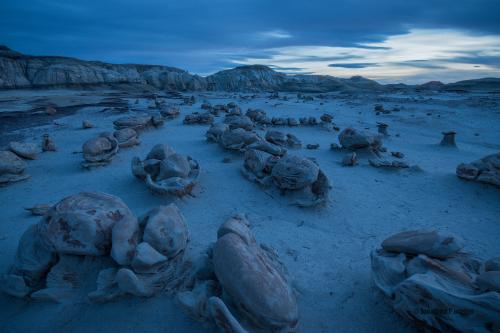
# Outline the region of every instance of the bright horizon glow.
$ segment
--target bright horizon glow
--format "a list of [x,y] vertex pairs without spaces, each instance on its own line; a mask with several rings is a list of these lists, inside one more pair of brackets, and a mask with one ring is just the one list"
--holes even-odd
[[263,50],[272,56],[267,58],[250,57],[231,61],[236,65],[264,64],[281,68],[293,68],[293,70],[281,70],[285,73],[290,72],[294,74],[307,73],[345,77],[360,75],[383,82],[390,82],[403,81],[410,83],[421,83],[432,80],[440,80],[444,82],[456,81],[465,77],[473,79],[483,77],[500,76],[500,68],[480,62],[482,58],[500,58],[500,36],[492,35],[475,35],[462,31],[446,29],[411,29],[407,34],[390,36],[381,42],[361,44],[357,47],[307,46],[289,46]]

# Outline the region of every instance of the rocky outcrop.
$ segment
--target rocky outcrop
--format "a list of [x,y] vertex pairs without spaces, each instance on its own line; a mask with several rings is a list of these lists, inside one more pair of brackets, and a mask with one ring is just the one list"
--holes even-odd
[[233,69],[226,70],[219,72],[207,77],[208,85],[209,90],[236,91],[286,91],[315,92],[344,91],[365,89],[378,90],[383,89],[383,86],[374,81],[359,76],[355,76],[348,79],[338,78],[326,75],[288,75],[277,72],[267,66],[259,65],[250,65],[246,66],[240,66]]
[[117,65],[91,61],[85,61],[73,58],[48,56],[28,56],[11,50],[4,46],[0,50],[0,88],[25,88],[38,87],[116,84],[122,83],[151,85],[159,89],[180,91],[191,90],[206,90],[205,79],[176,68],[163,66],[127,64]]
[[266,66],[260,65],[239,66],[233,69],[224,70],[206,77],[191,74],[178,68],[155,65],[121,64],[111,64],[94,61],[85,61],[73,58],[52,56],[30,56],[19,53],[4,46],[0,46],[0,89],[69,86],[130,84],[152,86],[160,90],[175,91],[274,91],[326,92],[331,91],[373,88],[379,88],[384,87],[374,81],[359,77],[354,77],[350,79],[341,79],[329,76],[315,75],[298,75],[292,76],[277,72]]
[[211,90],[234,91],[259,91],[263,90],[268,91],[277,91],[282,90],[287,80],[287,76],[285,74],[279,73],[266,66],[260,65],[252,65],[250,66],[242,66],[227,70],[221,71],[207,77],[208,87]]
[[151,86],[160,90],[173,91],[192,91],[291,92],[304,92],[319,93],[337,91],[353,91],[412,90],[416,89],[461,91],[468,90],[479,90],[496,91],[500,90],[500,79],[493,78],[463,81],[445,85],[439,82],[432,82],[421,85],[382,85],[372,80],[359,76],[354,76],[350,78],[339,78],[326,75],[289,75],[275,71],[269,67],[262,65],[246,65],[218,72],[206,77],[191,74],[184,70],[172,67],[153,65],[127,64],[112,64],[95,61],[85,61],[73,58],[53,56],[35,56],[25,55],[0,45],[0,89],[80,86],[85,85],[106,85],[127,84]]

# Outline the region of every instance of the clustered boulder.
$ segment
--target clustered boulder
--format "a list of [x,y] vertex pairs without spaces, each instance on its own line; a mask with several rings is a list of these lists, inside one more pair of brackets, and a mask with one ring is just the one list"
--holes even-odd
[[375,284],[387,298],[397,313],[404,317],[434,330],[444,332],[458,331],[463,332],[494,332],[500,329],[499,317],[500,309],[500,257],[483,262],[472,255],[461,251],[464,242],[454,235],[433,230],[417,230],[398,233],[383,241],[380,248],[371,253],[371,261],[372,273]]
[[[217,233],[217,240],[204,254],[193,256],[188,252],[189,235],[185,219],[175,204],[153,208],[140,218],[136,218],[122,200],[112,195],[96,192],[83,192],[65,198],[50,208],[38,223],[28,228],[20,239],[14,263],[0,279],[1,290],[15,297],[44,301],[64,302],[68,301],[81,302],[87,299],[94,302],[105,302],[124,296],[150,297],[160,293],[175,294],[178,305],[189,315],[199,320],[210,320],[227,332],[246,332],[245,328],[290,331],[297,329],[299,319],[296,295],[286,268],[272,248],[258,243],[250,229],[248,220],[241,214],[231,217],[220,226]],[[94,279],[96,287],[92,288],[89,279]]]
[[282,157],[272,155],[266,152],[253,149],[249,149],[245,154],[244,164],[241,170],[244,177],[256,183],[273,192],[277,191],[277,197],[284,194],[292,204],[300,206],[314,206],[327,201],[330,188],[330,184],[328,178],[315,162],[310,159],[293,155],[286,155]]
[[65,198],[49,209],[38,223],[30,227],[20,239],[14,264],[2,278],[2,288],[4,292],[17,297],[27,297],[38,300],[60,301],[76,297],[85,290],[79,290],[87,283],[88,275],[98,270],[97,289],[87,295],[92,301],[107,301],[122,295],[150,296],[158,291],[171,288],[178,283],[174,280],[180,276],[172,273],[181,270],[179,263],[188,241],[188,233],[186,224],[182,215],[174,204],[153,209],[138,220],[121,199],[109,194],[94,192],[84,192]]
[[131,164],[133,175],[145,182],[148,188],[154,193],[163,195],[168,194],[179,196],[183,196],[190,193],[193,189],[197,180],[200,170],[198,162],[189,156],[185,156],[177,153],[169,145],[163,144],[158,144],[153,147],[144,160],[142,160],[138,157],[133,158]]

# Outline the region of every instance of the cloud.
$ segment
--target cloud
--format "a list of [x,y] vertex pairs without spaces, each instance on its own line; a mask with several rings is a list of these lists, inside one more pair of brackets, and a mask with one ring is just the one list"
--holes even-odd
[[378,64],[376,63],[335,63],[333,64],[329,64],[328,67],[332,67],[347,68],[362,68],[378,66]]
[[428,69],[445,69],[448,67],[441,65],[437,64],[430,60],[412,60],[410,61],[405,61],[401,62],[393,63],[393,65],[406,66],[419,68]]
[[269,67],[277,71],[300,71],[304,70],[304,68],[296,67],[282,67],[273,65],[269,65]]
[[258,35],[260,38],[269,39],[285,39],[292,38],[292,35],[285,31],[281,30],[271,30],[269,31],[259,32]]
[[[367,43],[360,47],[352,46],[348,47],[311,45],[307,46],[294,46],[269,49],[270,58],[264,59],[239,57],[238,64],[262,63],[278,66],[298,67],[317,74],[326,74],[343,77],[349,77],[353,75],[360,75],[375,79],[388,81],[395,80],[410,82],[441,79],[441,77],[462,78],[488,76],[500,76],[500,35],[478,35],[463,31],[444,29],[411,29],[408,33],[391,36],[380,42]],[[332,58],[338,60],[332,62]]]
[[[462,78],[486,73],[495,74],[498,65],[491,41],[500,36],[500,0],[461,0],[459,5],[453,0],[334,0],[273,0],[186,0],[180,1],[146,0],[139,2],[131,0],[93,0],[79,1],[57,0],[17,0],[13,1],[0,1],[0,44],[5,44],[16,50],[30,54],[75,56],[84,59],[123,63],[154,63],[180,67],[199,74],[206,74],[252,60],[287,67],[297,67],[309,72],[347,76],[359,74],[381,79],[420,79],[427,74],[438,74],[435,69],[397,64],[406,61],[425,60],[446,68]],[[376,63],[380,66],[359,68],[333,67],[327,65],[336,63]],[[466,36],[467,46],[459,39]],[[405,52],[404,43],[411,43]],[[466,53],[467,49],[473,50],[474,54]],[[487,44],[484,38],[491,38]]]

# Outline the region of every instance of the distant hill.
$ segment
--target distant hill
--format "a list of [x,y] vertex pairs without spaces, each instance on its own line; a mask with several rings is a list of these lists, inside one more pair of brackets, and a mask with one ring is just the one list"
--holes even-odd
[[445,85],[444,89],[448,91],[495,91],[500,92],[500,78],[484,78],[480,79],[470,80],[465,80],[456,82]]
[[439,81],[430,81],[428,82],[417,86],[417,88],[421,89],[432,90],[442,90],[445,86],[445,84]]
[[221,71],[206,77],[191,74],[184,70],[173,67],[157,65],[123,64],[111,64],[98,61],[85,61],[75,58],[55,56],[36,56],[26,55],[12,50],[6,46],[0,45],[0,89],[31,88],[66,87],[74,86],[128,84],[151,86],[161,90],[178,91],[246,91],[250,92],[269,91],[312,92],[355,91],[373,91],[417,89],[459,91],[474,91],[478,90],[493,91],[500,91],[500,79],[494,78],[462,81],[446,85],[438,81],[433,81],[422,85],[414,86],[401,84],[393,85],[382,85],[373,80],[358,76],[354,76],[348,79],[324,75],[289,75],[275,71],[269,67],[262,65],[249,65]]

